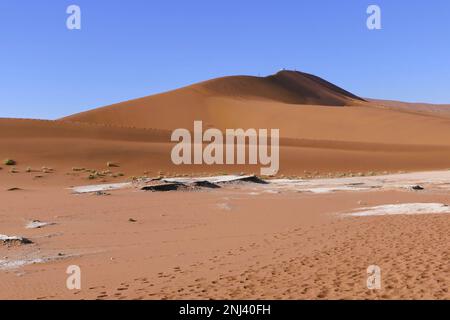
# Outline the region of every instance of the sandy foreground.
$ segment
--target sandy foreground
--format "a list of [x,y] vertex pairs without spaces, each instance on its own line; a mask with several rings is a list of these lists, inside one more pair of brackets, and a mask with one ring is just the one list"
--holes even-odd
[[[0,171],[0,234],[27,237],[33,244],[0,246],[0,299],[290,299],[450,299],[450,208],[444,206],[450,203],[450,171],[446,171],[385,176],[293,181],[281,180],[265,185],[249,183],[227,184],[218,189],[202,189],[194,191],[148,192],[135,188],[111,191],[106,194],[75,194],[67,187],[86,184],[86,180],[56,174],[30,182],[25,173],[11,174]],[[71,264],[81,267],[82,290],[68,290],[66,286],[66,270]],[[367,267],[374,264],[381,268],[381,290],[367,290]],[[351,216],[368,208],[393,204],[395,210],[382,211],[375,215]],[[42,228],[26,229],[27,223],[35,220],[52,223]],[[420,212],[415,212],[415,203],[426,207]],[[418,184],[425,189],[416,191],[410,188]],[[438,204],[437,213],[432,213],[436,208],[427,204]],[[20,186],[20,190],[5,191]],[[409,207],[395,207],[405,204]]]

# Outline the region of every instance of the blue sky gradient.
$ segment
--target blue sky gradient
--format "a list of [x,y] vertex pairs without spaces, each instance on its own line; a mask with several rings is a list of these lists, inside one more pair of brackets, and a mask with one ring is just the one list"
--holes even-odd
[[[0,0],[0,117],[12,117],[52,119],[109,104],[173,89],[207,79],[228,75],[269,75],[283,68],[300,70],[320,76],[360,96],[378,98],[439,103],[450,103],[450,0],[372,0],[294,0],[290,1],[238,0],[217,1],[147,0]],[[382,30],[371,31],[366,28],[366,9],[371,4],[380,5],[382,12]],[[66,27],[66,8],[72,4],[80,5],[82,12],[82,29],[70,31]]]

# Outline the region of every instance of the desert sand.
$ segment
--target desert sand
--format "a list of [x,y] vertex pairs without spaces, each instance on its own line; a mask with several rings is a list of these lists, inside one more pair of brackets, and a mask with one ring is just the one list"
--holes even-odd
[[[449,186],[435,181],[428,182],[426,191],[407,190],[408,181],[401,187],[390,186],[385,189],[335,191],[315,192],[324,182],[313,180],[308,187],[292,185],[231,184],[218,189],[194,191],[146,192],[135,188],[113,191],[100,195],[94,193],[74,194],[69,190],[58,187],[43,187],[17,191],[2,191],[2,232],[9,235],[19,235],[31,240],[33,244],[1,248],[0,270],[1,298],[10,299],[227,299],[449,299],[448,285],[450,280],[448,236],[449,232],[450,206],[445,213],[421,212],[416,214],[348,216],[369,207],[383,205],[449,203]],[[69,291],[66,287],[66,270],[69,265],[79,265],[82,271],[82,290]],[[380,266],[382,273],[382,289],[373,291],[366,288],[367,267],[374,264]],[[26,229],[27,224],[34,220],[53,223],[38,229]],[[353,182],[343,181],[344,185],[354,186]]]
[[[445,211],[450,202],[450,119],[448,106],[409,104],[361,98],[315,76],[293,71],[283,71],[268,77],[237,76],[216,79],[168,92],[97,109],[56,120],[0,119],[0,159],[13,159],[14,165],[0,165],[0,235],[24,237],[33,243],[0,245],[0,298],[7,299],[357,299],[450,299],[449,235],[450,214]],[[268,184],[232,183],[217,189],[204,188],[162,192],[143,191],[135,184],[125,189],[76,194],[71,187],[137,181],[152,177],[192,177],[216,175],[258,173],[259,166],[244,165],[200,166],[174,166],[170,158],[170,133],[177,128],[192,128],[193,120],[202,120],[208,128],[280,128],[280,171]],[[66,287],[68,265],[79,265],[82,271],[82,289],[70,291]],[[379,265],[382,271],[382,289],[368,291],[366,270],[369,265]]]

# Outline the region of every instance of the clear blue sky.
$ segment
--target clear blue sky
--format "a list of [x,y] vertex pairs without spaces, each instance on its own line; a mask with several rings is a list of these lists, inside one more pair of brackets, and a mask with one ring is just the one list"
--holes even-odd
[[[322,77],[360,96],[437,103],[450,103],[450,0],[347,0],[343,1],[329,0],[228,0],[224,1],[200,0],[0,0],[0,117],[16,117],[52,119],[93,108],[172,89],[211,78],[227,75],[269,75],[282,68],[302,70]],[[378,4],[382,10],[382,31],[369,31],[366,27],[366,10],[369,4]],[[66,28],[66,7],[71,4],[80,5],[82,12],[82,30],[71,31]]]

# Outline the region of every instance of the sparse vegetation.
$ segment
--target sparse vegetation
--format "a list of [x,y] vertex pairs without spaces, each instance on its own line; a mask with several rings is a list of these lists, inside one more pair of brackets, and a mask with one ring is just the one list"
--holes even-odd
[[51,168],[45,167],[45,166],[41,168],[41,171],[44,173],[53,173],[54,170]]
[[16,161],[11,159],[5,159],[3,163],[5,164],[3,165],[11,166],[16,165]]
[[[100,178],[105,178],[110,177],[115,178],[124,176],[124,173],[118,172],[113,172],[110,170],[105,170],[101,171],[96,169],[82,168],[78,168],[76,167],[71,169],[75,172],[84,172],[88,174],[87,177],[88,179],[92,180]],[[104,182],[104,179],[100,180]]]
[[112,176],[111,177],[115,178],[122,177],[125,175],[122,173],[114,173],[110,175]]
[[91,173],[88,175],[88,179],[92,180],[95,179],[99,178],[103,178],[107,175],[103,172],[99,172],[94,170],[89,170],[87,171]]

